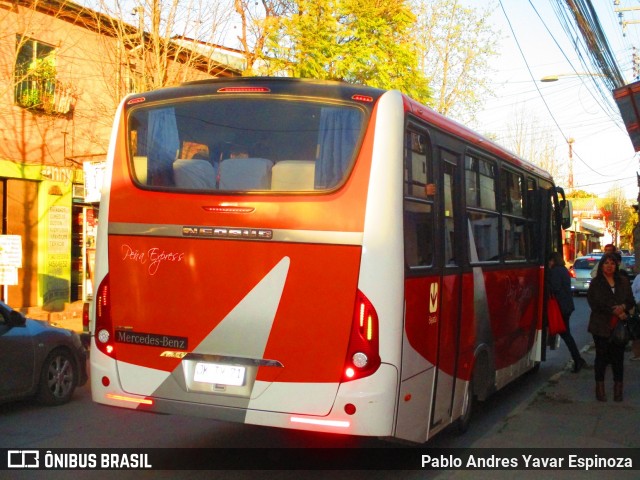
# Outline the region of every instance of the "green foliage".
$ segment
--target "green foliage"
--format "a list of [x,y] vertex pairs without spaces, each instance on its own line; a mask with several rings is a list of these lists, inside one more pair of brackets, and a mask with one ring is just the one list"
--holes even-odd
[[265,60],[269,62],[273,71],[285,71],[292,76],[310,78],[339,80],[386,89],[397,89],[423,102],[428,102],[430,95],[427,79],[419,69],[415,38],[412,33],[415,18],[406,0],[295,0],[296,13],[270,25]]
[[583,190],[573,190],[565,193],[568,198],[596,198],[599,197],[595,194],[587,192]]
[[51,107],[56,83],[56,75],[55,58],[48,56],[33,61],[27,66],[25,65],[26,71],[23,77],[17,85],[17,102],[22,106],[26,108],[47,109]]
[[23,91],[19,100],[19,104],[24,107],[28,108],[32,108],[41,105],[41,97],[40,90],[36,89],[28,89]]
[[428,79],[434,94],[433,107],[436,111],[467,123],[473,119],[487,96],[492,95],[491,68],[489,60],[496,55],[500,33],[494,29],[491,17],[493,6],[485,6],[483,10],[466,6],[459,0],[431,0],[427,1],[414,1],[417,20],[415,28],[422,69]]

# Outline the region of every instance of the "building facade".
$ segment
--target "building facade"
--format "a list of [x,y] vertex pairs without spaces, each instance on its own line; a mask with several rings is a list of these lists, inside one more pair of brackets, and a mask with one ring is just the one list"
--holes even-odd
[[[86,299],[92,292],[91,275],[101,174],[106,156],[114,112],[124,95],[139,88],[140,65],[144,65],[145,37],[138,34],[140,49],[124,42],[121,32],[134,31],[131,27],[70,2],[59,0],[0,0],[0,103],[0,207],[2,211],[2,229],[0,233],[0,279],[3,300],[22,311],[36,305],[50,312],[61,311],[67,302]],[[167,75],[169,84],[186,80],[238,75],[240,71],[205,59],[185,67],[182,52],[167,68],[181,75]]]

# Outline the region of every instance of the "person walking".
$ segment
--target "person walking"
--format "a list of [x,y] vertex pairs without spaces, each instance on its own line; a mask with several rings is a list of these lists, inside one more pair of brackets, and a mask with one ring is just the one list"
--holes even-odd
[[614,381],[614,401],[619,402],[623,400],[623,367],[625,346],[610,341],[611,332],[619,320],[626,319],[629,311],[634,307],[635,303],[628,279],[620,274],[617,268],[617,260],[614,254],[606,253],[598,264],[597,276],[592,280],[587,293],[587,298],[591,311],[588,330],[593,336],[596,354],[594,366],[596,387],[596,400],[606,402],[605,383],[606,366],[610,363],[612,368]]
[[570,316],[575,309],[572,295],[570,275],[563,258],[562,254],[558,252],[554,252],[549,256],[548,268],[548,285],[550,294],[555,297],[560,308],[566,329],[560,336],[568,348],[574,363],[573,372],[577,373],[586,365],[586,361],[581,356],[574,339],[570,331]]

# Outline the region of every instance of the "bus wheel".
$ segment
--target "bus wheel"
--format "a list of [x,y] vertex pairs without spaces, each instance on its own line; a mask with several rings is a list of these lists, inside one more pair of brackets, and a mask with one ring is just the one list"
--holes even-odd
[[476,397],[474,388],[474,384],[473,375],[472,376],[466,390],[463,401],[462,413],[458,420],[457,425],[459,433],[464,433],[468,430],[471,420],[476,401]]

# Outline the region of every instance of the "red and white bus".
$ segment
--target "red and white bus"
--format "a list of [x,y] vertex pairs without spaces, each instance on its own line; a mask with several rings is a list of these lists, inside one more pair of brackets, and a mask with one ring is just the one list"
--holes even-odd
[[466,426],[474,397],[481,400],[538,365],[545,356],[544,257],[561,244],[560,227],[564,195],[547,173],[475,133],[399,93],[340,83],[278,78],[239,78],[196,82],[125,98],[115,118],[100,209],[96,269],[97,296],[92,309],[91,379],[93,399],[99,403],[148,411],[193,415],[257,425],[399,439],[422,443],[456,420]]

